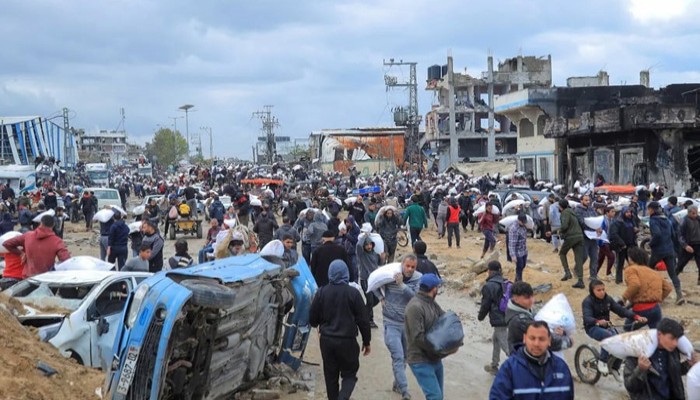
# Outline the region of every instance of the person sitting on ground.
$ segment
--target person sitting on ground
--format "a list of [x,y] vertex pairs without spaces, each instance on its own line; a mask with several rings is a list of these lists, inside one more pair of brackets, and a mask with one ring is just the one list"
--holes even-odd
[[[584,328],[587,335],[593,339],[601,341],[618,333],[612,326],[610,320],[611,311],[621,317],[629,318],[643,324],[647,322],[647,319],[638,315],[614,301],[606,292],[604,283],[599,280],[592,280],[589,285],[589,295],[582,301],[582,308]],[[608,365],[613,366],[612,373],[619,379],[619,373],[618,369],[621,363],[614,360],[609,361],[609,354],[605,349],[601,349],[600,356],[598,360],[598,371],[606,375],[609,372]]]
[[175,243],[174,247],[176,251],[175,255],[169,258],[168,263],[171,269],[185,268],[193,265],[194,261],[192,257],[188,253],[188,244],[186,240],[182,239],[178,239]]
[[694,353],[691,359],[681,362],[681,355],[678,349],[678,339],[684,335],[684,327],[678,322],[664,317],[659,323],[657,327],[658,347],[649,358],[642,356],[638,357],[629,357],[625,360],[624,377],[624,385],[632,400],[660,399],[681,400],[686,399],[682,377],[687,374],[691,367],[698,362],[698,354]]
[[149,272],[149,261],[151,254],[151,247],[147,244],[141,244],[137,256],[129,259],[121,270],[123,272],[129,271],[136,272]]

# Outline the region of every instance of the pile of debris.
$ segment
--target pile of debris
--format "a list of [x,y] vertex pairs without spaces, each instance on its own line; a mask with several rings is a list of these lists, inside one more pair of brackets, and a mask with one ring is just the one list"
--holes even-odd
[[100,371],[89,369],[78,364],[73,360],[63,357],[51,344],[39,342],[38,337],[18,323],[16,315],[22,314],[22,305],[15,300],[0,296],[0,352],[2,359],[0,366],[0,399],[31,400],[70,399],[75,400],[97,400],[96,390],[104,382],[104,376]]

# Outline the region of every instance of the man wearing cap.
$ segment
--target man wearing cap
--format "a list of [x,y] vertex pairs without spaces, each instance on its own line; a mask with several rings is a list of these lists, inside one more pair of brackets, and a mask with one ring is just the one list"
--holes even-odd
[[527,248],[527,227],[526,229],[527,217],[525,214],[519,214],[516,222],[512,223],[508,228],[508,250],[509,254],[516,264],[515,279],[516,282],[521,281],[523,271],[526,265],[528,253]]
[[499,261],[491,261],[488,265],[488,277],[481,291],[482,297],[480,308],[478,315],[478,320],[483,321],[488,314],[490,324],[493,329],[492,342],[493,347],[491,364],[485,366],[484,370],[494,375],[497,373],[500,360],[500,355],[501,349],[507,355],[509,354],[508,341],[508,330],[505,318],[505,312],[500,310],[500,303],[504,293],[504,279],[502,275],[502,268]]
[[444,396],[444,373],[442,361],[443,356],[434,352],[431,345],[426,341],[426,334],[444,312],[435,300],[438,292],[438,288],[443,281],[434,274],[424,274],[419,281],[419,291],[408,303],[405,310],[405,329],[407,340],[407,349],[406,360],[427,400],[442,400]]
[[417,265],[417,258],[413,255],[405,255],[401,264],[401,271],[394,276],[394,281],[387,284],[376,290],[375,294],[382,303],[382,310],[384,325],[384,342],[391,354],[394,379],[392,391],[402,394],[402,400],[411,400],[408,388],[408,384],[405,369],[405,357],[407,353],[407,341],[405,333],[405,307],[419,289],[421,273],[416,271]]
[[[327,395],[329,400],[349,400],[357,380],[356,374],[359,369],[359,357],[360,349],[357,343],[358,328],[362,338],[362,351],[364,356],[370,355],[370,346],[371,332],[367,312],[359,290],[349,286],[349,272],[346,262],[342,260],[334,260],[329,266],[327,276],[328,284],[319,288],[314,297],[309,311],[309,322],[312,327],[319,327],[320,337],[320,344]],[[340,376],[341,382],[340,388],[338,382]]]
[[328,272],[331,263],[336,260],[343,260],[349,268],[350,281],[357,282],[357,270],[353,268],[350,263],[348,254],[344,247],[335,243],[335,237],[333,232],[326,230],[322,235],[322,245],[315,249],[311,254],[310,270],[319,288],[328,284]]

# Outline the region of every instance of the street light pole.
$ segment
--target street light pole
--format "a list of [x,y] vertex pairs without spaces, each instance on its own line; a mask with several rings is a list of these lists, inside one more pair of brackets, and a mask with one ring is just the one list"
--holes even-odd
[[188,114],[189,110],[193,108],[195,106],[190,104],[186,104],[180,107],[179,108],[179,109],[185,111],[186,127],[186,131],[187,151],[187,158],[189,162],[190,152],[189,144],[190,146],[189,139]]

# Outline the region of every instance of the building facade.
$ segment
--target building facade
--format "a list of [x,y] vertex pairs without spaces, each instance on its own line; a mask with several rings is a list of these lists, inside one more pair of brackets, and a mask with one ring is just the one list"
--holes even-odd
[[72,167],[77,160],[75,156],[76,145],[73,134],[69,132],[67,136],[64,128],[45,118],[36,116],[28,116],[24,117],[0,117],[0,159],[4,165],[16,164],[23,165],[33,165],[36,158],[40,156],[47,158],[53,157],[57,160],[61,160],[63,166]]
[[78,153],[81,159],[87,163],[96,163],[103,162],[112,165],[119,165],[123,160],[128,159],[128,154],[127,133],[124,131],[112,131],[102,130],[91,132],[87,132],[80,130],[77,135],[77,141]]

